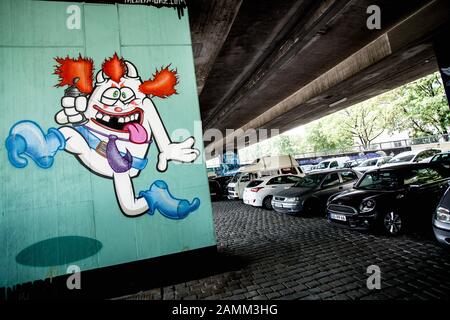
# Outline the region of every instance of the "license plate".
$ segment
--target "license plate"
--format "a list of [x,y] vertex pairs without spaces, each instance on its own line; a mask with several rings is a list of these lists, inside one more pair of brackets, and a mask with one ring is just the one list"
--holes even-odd
[[335,214],[331,213],[330,216],[331,219],[342,221],[346,221],[346,216],[344,215]]
[[275,203],[274,202],[274,206],[277,207],[283,208],[283,204]]

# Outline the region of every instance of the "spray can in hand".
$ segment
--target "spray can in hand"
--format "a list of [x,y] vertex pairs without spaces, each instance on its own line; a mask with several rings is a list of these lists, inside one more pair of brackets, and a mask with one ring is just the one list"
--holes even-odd
[[[87,96],[87,95],[83,93],[78,89],[76,85],[79,80],[79,78],[74,78],[73,83],[72,85],[67,87],[68,88],[64,90],[64,95],[69,97],[73,97],[76,98],[82,96]],[[72,126],[77,127],[75,126],[80,126],[86,124],[88,121],[84,113],[81,113],[82,117],[82,120],[78,122],[74,123],[72,123]]]

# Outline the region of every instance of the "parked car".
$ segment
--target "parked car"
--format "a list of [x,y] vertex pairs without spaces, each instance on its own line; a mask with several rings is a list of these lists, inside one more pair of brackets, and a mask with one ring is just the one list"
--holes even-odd
[[351,189],[330,197],[327,207],[327,217],[329,222],[357,229],[368,229],[379,228],[387,234],[393,236],[399,234],[409,227],[419,222],[429,226],[429,220],[447,187],[450,179],[450,171],[440,165],[419,163],[417,164],[406,164],[389,167],[384,167],[366,172],[356,185]]
[[344,168],[353,168],[360,165],[364,160],[365,159],[356,159],[352,160],[349,160],[344,163]]
[[275,156],[273,157],[265,157],[255,164],[244,168],[231,179],[228,185],[228,197],[231,199],[242,199],[244,191],[250,181],[256,179],[268,176],[283,175],[291,174],[292,175],[305,175],[296,161],[292,156]]
[[223,196],[227,196],[228,194],[228,184],[231,180],[234,177],[230,175],[228,176],[223,176],[212,178],[219,183],[222,193]]
[[349,160],[349,158],[347,157],[343,157],[339,158],[333,158],[324,160],[318,163],[314,169],[309,172],[312,172],[321,171],[333,169],[344,168],[345,164],[345,162]]
[[423,161],[423,160],[441,152],[441,150],[437,149],[427,149],[425,150],[419,150],[409,151],[403,152],[395,156],[385,164],[383,165],[385,166],[389,166],[401,164],[406,163],[417,163]]
[[228,196],[228,198],[233,199],[242,199],[243,192],[245,188],[250,182],[251,180],[257,178],[256,174],[252,173],[247,173],[237,172],[230,181],[227,186]]
[[299,181],[302,177],[295,175],[280,175],[272,177],[268,177],[261,179],[254,180],[249,183],[245,189],[243,195],[243,200],[245,204],[247,204],[258,207],[262,207],[266,209],[272,209],[272,204],[271,204],[273,195],[282,190],[289,188]]
[[275,211],[282,213],[295,214],[302,212],[309,213],[324,213],[327,200],[331,195],[351,188],[356,181],[363,175],[351,169],[338,169],[308,174],[290,188],[275,194],[272,201],[272,205]]
[[300,167],[302,171],[302,172],[307,173],[312,170],[314,169],[314,165],[301,165]]
[[209,183],[209,187],[211,200],[218,200],[222,198],[223,196],[222,190],[220,184],[216,181],[213,179],[208,179]]
[[445,152],[439,153],[438,153],[431,158],[429,162],[432,163],[438,163],[442,165],[447,168],[450,168],[450,151]]
[[449,187],[440,201],[435,213],[433,216],[433,230],[436,238],[442,245],[450,246],[450,189]]
[[388,156],[384,156],[386,157],[379,157],[368,159],[363,162],[359,165],[353,168],[353,169],[362,173],[363,173],[370,170],[375,169],[392,159],[392,157]]

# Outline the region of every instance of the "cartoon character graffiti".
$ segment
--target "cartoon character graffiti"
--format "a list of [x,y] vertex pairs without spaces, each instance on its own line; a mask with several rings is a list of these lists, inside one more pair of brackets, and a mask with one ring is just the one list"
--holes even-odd
[[142,191],[136,197],[132,181],[147,165],[147,155],[151,142],[155,141],[159,151],[157,165],[157,170],[161,172],[167,171],[168,161],[193,162],[199,155],[200,151],[194,148],[195,139],[191,137],[179,143],[171,141],[157,110],[152,101],[153,97],[165,98],[176,93],[175,87],[178,83],[177,70],[170,70],[169,66],[156,72],[151,80],[142,81],[135,66],[130,62],[115,55],[111,58],[105,60],[93,83],[93,61],[80,55],[78,59],[64,58],[56,58],[57,64],[55,74],[59,75],[60,81],[57,86],[69,85],[61,102],[61,109],[55,114],[55,121],[62,127],[50,128],[46,134],[34,121],[20,121],[13,126],[6,141],[6,146],[11,164],[20,169],[28,165],[27,157],[32,159],[41,168],[50,168],[58,151],[64,150],[74,155],[81,163],[95,174],[113,180],[117,200],[123,213],[127,216],[134,217],[147,213],[152,214],[157,210],[165,217],[173,219],[183,219],[199,207],[200,201],[197,197],[191,201],[175,198],[170,192],[166,183],[161,180],[155,181],[148,190]]

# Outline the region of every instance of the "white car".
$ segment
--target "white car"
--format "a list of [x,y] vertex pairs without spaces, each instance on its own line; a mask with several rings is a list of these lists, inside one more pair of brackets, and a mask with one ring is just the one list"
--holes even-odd
[[253,172],[245,173],[247,172],[237,172],[230,181],[227,186],[229,199],[243,199],[243,194],[245,189],[251,180],[259,178],[261,179],[266,176],[285,175],[289,174],[294,175],[304,175],[300,167],[294,166],[296,167],[280,168],[276,169],[267,171]]
[[293,175],[278,175],[254,180],[249,183],[245,189],[243,195],[243,200],[245,204],[251,205],[257,207],[263,207],[266,209],[272,209],[272,205],[271,203],[273,195],[283,190],[291,187],[297,182],[301,179],[301,176]]
[[342,157],[338,158],[333,158],[327,159],[322,161],[317,164],[315,168],[309,171],[309,173],[327,170],[333,169],[344,168],[345,166],[345,162],[349,160],[349,158],[347,157]]
[[387,166],[391,166],[400,164],[411,163],[417,163],[422,161],[427,158],[431,157],[441,152],[441,150],[437,149],[428,149],[424,150],[420,150],[410,151],[403,152],[397,155],[383,165],[383,167]]
[[246,186],[250,183],[251,179],[256,178],[256,175],[251,173],[245,173],[237,172],[230,181],[227,186],[228,194],[228,198],[231,199],[242,199],[243,190],[244,190]]
[[389,161],[393,157],[387,156],[385,157],[377,157],[365,160],[360,165],[353,167],[353,169],[359,172],[363,173],[369,170],[377,168]]

